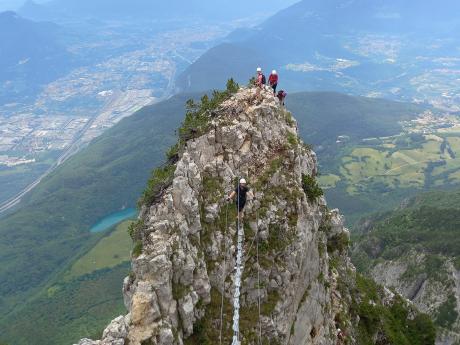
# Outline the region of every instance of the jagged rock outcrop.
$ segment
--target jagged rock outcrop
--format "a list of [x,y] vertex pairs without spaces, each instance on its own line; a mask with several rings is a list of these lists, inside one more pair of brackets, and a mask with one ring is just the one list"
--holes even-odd
[[[241,290],[241,338],[243,344],[258,344],[260,326],[263,344],[346,344],[337,339],[338,327],[342,328],[349,344],[357,344],[362,332],[359,328],[361,303],[371,306],[388,307],[398,303],[408,310],[407,319],[416,320],[417,314],[407,302],[385,289],[372,286],[363,280],[359,282],[347,255],[349,234],[338,211],[329,211],[314,178],[318,171],[315,153],[298,139],[296,122],[267,90],[258,96],[256,90],[243,88],[210,112],[206,130],[188,141],[179,151],[179,157],[174,167],[172,183],[157,195],[152,205],[144,206],[136,232],[142,249],[132,260],[132,274],[124,280],[123,289],[128,316],[116,318],[105,331],[101,341],[81,340],[80,345],[130,344],[139,345],[218,344],[221,327],[223,344],[230,344],[235,260],[236,212],[235,205],[225,203],[224,196],[233,189],[239,176],[247,179],[254,195],[246,207],[244,221],[245,238],[244,249],[245,265]],[[391,339],[378,327],[370,331],[377,344],[392,344]]]
[[422,252],[417,252],[413,250],[399,258],[391,260],[382,260],[371,269],[369,273],[374,278],[376,282],[395,289],[400,294],[413,302],[419,310],[430,315],[436,322],[440,328],[436,342],[437,345],[454,345],[460,343],[460,298],[460,271],[456,269],[450,258],[439,256],[438,258],[440,267],[435,270],[426,267],[427,255]]
[[404,201],[399,208],[382,214],[377,214],[363,220],[356,229],[356,238],[352,252],[353,261],[361,272],[368,274],[378,283],[393,289],[412,302],[421,311],[431,316],[437,328],[436,345],[460,345],[460,268],[458,256],[458,203],[460,197],[459,191],[435,191],[421,194]]

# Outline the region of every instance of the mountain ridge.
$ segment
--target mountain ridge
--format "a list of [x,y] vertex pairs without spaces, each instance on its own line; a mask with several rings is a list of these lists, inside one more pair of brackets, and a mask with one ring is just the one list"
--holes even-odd
[[[179,90],[200,91],[212,88],[221,88],[225,83],[225,76],[234,76],[238,82],[245,83],[244,76],[249,65],[244,63],[240,68],[230,63],[246,51],[251,50],[264,57],[259,64],[267,74],[273,69],[279,70],[281,87],[294,91],[306,91],[329,90],[361,95],[375,94],[393,99],[406,100],[420,99],[430,101],[428,97],[412,86],[411,79],[418,77],[423,78],[427,68],[437,67],[436,57],[458,57],[458,39],[451,34],[460,23],[452,14],[460,10],[458,3],[450,1],[444,6],[429,5],[411,6],[395,2],[375,1],[309,1],[303,0],[279,12],[256,27],[248,30],[238,30],[228,36],[226,42],[205,53],[178,78],[177,86]],[[214,65],[223,66],[231,65],[216,77]],[[198,82],[194,85],[191,81],[209,80],[208,85]],[[248,52],[245,59],[251,60],[255,55]],[[231,44],[235,47],[231,51],[226,44]],[[438,92],[436,97],[441,97],[442,92]],[[429,60],[415,60],[424,57]],[[435,47],[435,42],[442,42]]]
[[62,75],[72,67],[72,56],[60,41],[61,27],[51,22],[37,22],[23,18],[13,11],[0,12],[0,99],[4,102],[10,102],[20,95],[27,95],[38,90],[39,86],[52,80]]
[[[4,264],[0,270],[3,282],[15,282],[7,286],[14,291],[19,286],[26,288],[36,287],[27,276],[28,268],[37,271],[34,265],[40,262],[40,246],[33,242],[26,253],[37,258],[31,265],[24,256],[22,242],[11,238],[11,232],[22,238],[28,238],[33,241],[36,236],[48,238],[50,234],[56,234],[48,242],[51,252],[58,252],[57,265],[46,268],[60,271],[66,268],[61,266],[64,259],[79,251],[78,247],[89,242],[94,235],[87,234],[88,229],[100,219],[127,206],[134,206],[148,179],[151,169],[161,164],[166,150],[176,139],[175,131],[182,121],[187,99],[198,99],[200,94],[187,94],[176,96],[167,101],[150,106],[123,120],[58,169],[34,191],[24,199],[24,203],[14,215],[0,219],[0,231],[5,242],[0,241],[1,253],[24,258],[7,268]],[[353,135],[357,135],[362,127],[385,135],[388,122],[377,122],[383,112],[397,119],[415,117],[419,110],[417,106],[373,99],[362,99],[341,94],[323,93],[290,94],[287,100],[287,107],[298,115],[299,130],[303,138],[319,147],[328,142],[335,142],[336,136],[344,133],[332,125],[346,118],[350,121]],[[48,331],[48,338],[34,333],[36,322],[30,319],[29,315],[37,315],[36,304],[30,304],[21,314],[14,313],[14,321],[28,329],[27,333],[11,333],[11,319],[3,318],[0,322],[0,329],[21,344],[28,344],[32,338],[39,344],[58,344],[62,342],[51,340],[52,330],[46,328],[46,323],[39,327]],[[39,292],[42,302],[39,312],[45,309],[48,293],[47,289],[66,282],[53,280]],[[69,251],[59,251],[60,244],[54,240],[62,237],[73,248]],[[2,289],[3,302],[13,298]],[[24,273],[26,285],[18,285],[19,278]],[[72,310],[63,310],[63,315],[72,315]],[[81,334],[75,329],[76,334],[91,336],[93,331]],[[73,335],[69,341],[76,340],[78,335]],[[49,218],[48,214],[56,214],[56,218]],[[46,274],[42,276],[48,281],[50,276]],[[326,133],[323,137],[313,133]],[[96,295],[92,295],[96,304]],[[22,295],[15,297],[25,299]],[[56,209],[62,210],[57,214]],[[83,237],[76,236],[84,233]],[[321,157],[325,154],[322,150]]]
[[[212,98],[203,97],[200,104],[189,102],[186,117],[179,131],[179,142],[169,151],[167,164],[155,170],[144,194],[140,219],[129,231],[135,244],[132,254],[133,273],[123,281],[125,304],[129,313],[113,320],[103,333],[102,340],[81,339],[80,345],[122,344],[127,341],[134,345],[149,343],[157,345],[175,344],[200,345],[214,344],[221,340],[254,344],[261,342],[298,345],[308,343],[335,344],[343,340],[353,344],[361,344],[379,338],[379,344],[433,344],[435,331],[426,316],[419,314],[400,297],[355,274],[347,255],[349,234],[337,209],[330,212],[315,179],[317,173],[316,154],[298,138],[297,122],[279,103],[270,91],[242,88],[229,81],[227,91],[214,93]],[[243,224],[231,225],[237,213],[235,206],[226,206],[223,198],[241,176],[247,177],[255,198],[245,207]],[[244,265],[235,260],[237,246],[239,254],[243,245]],[[243,273],[240,286],[236,277],[240,269]],[[232,326],[232,304],[235,308]],[[238,243],[234,242],[238,231]]]

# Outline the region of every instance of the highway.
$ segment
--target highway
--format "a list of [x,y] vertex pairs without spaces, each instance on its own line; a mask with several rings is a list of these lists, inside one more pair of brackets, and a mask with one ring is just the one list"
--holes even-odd
[[39,184],[42,180],[74,154],[77,152],[82,138],[85,133],[91,126],[96,119],[97,118],[92,119],[75,135],[74,140],[70,146],[61,154],[53,165],[44,173],[20,192],[13,197],[6,201],[0,204],[0,214],[5,212],[9,210],[21,202],[22,198]]
[[[76,134],[72,143],[59,157],[53,165],[44,173],[20,192],[13,197],[4,202],[0,204],[0,214],[1,214],[9,210],[19,204],[24,196],[36,187],[41,181],[69,158],[73,155],[78,152],[81,144],[81,140],[86,132],[93,124],[97,120],[98,116],[92,119]],[[175,85],[174,80],[176,74],[176,70],[174,70],[169,77],[168,85],[165,91],[165,95],[157,101],[160,101],[169,98],[173,94]]]

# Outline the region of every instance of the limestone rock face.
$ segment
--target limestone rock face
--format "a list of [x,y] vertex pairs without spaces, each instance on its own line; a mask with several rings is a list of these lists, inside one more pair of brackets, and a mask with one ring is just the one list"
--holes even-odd
[[298,138],[296,122],[268,91],[263,91],[259,99],[254,88],[241,90],[221,104],[212,118],[205,133],[188,141],[180,152],[172,183],[153,205],[145,206],[140,216],[142,223],[140,230],[142,253],[132,259],[132,273],[124,282],[123,289],[128,315],[114,320],[104,333],[101,341],[82,340],[79,345],[112,344],[142,345],[218,344],[222,333],[222,344],[230,344],[233,333],[231,327],[236,241],[236,206],[225,201],[225,196],[235,188],[235,183],[241,176],[247,179],[253,195],[249,197],[244,216],[244,268],[240,300],[241,305],[240,336],[243,344],[258,344],[261,334],[263,343],[294,345],[314,344],[336,345],[338,322],[346,323],[350,344],[355,344],[351,321],[339,320],[338,315],[347,313],[350,296],[339,287],[346,281],[353,281],[354,269],[347,256],[349,234],[338,211],[329,211],[322,195],[309,195],[313,186],[304,184],[304,176],[314,177],[317,173],[316,154]]
[[[441,313],[451,310],[455,310],[460,311],[460,271],[455,268],[450,258],[438,256],[438,260],[442,263],[441,268],[436,270],[435,274],[428,275],[425,270],[414,270],[414,268],[424,267],[424,263],[427,257],[423,252],[417,252],[413,250],[400,258],[386,261],[383,260],[372,268],[370,273],[376,282],[395,289],[399,293],[414,303],[419,310],[430,315],[436,320]],[[450,324],[443,323],[438,331],[436,345],[454,345],[460,343],[460,317],[457,312]]]

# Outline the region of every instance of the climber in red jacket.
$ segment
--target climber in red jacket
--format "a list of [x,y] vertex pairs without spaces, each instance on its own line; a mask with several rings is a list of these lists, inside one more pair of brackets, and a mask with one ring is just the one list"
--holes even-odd
[[278,82],[278,75],[276,70],[273,70],[270,76],[269,77],[269,84],[272,89],[273,89],[274,95],[275,97],[276,95],[276,90]]

